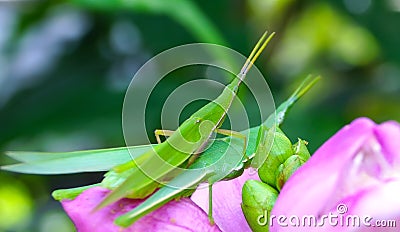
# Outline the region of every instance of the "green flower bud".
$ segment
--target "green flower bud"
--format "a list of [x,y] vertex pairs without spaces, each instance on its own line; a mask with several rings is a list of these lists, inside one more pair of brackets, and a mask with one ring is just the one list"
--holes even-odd
[[307,147],[308,143],[307,141],[300,139],[299,138],[297,143],[293,145],[293,149],[296,155],[299,155],[304,162],[306,162],[310,157],[311,156],[309,152]]
[[281,164],[283,164],[288,158],[294,154],[291,141],[289,140],[283,132],[278,131],[275,133],[273,145],[272,146],[270,152],[269,152],[265,161],[261,166],[258,171],[259,176],[262,181],[272,186],[275,186],[276,180],[276,172]]
[[276,173],[276,186],[279,191],[281,190],[283,186],[289,178],[303,163],[302,159],[297,155],[292,155],[294,156],[289,157],[284,163],[280,165]]
[[306,146],[307,142],[303,140],[299,139],[297,143],[293,145],[293,149],[295,153],[295,154],[291,156],[282,164],[279,167],[275,174],[276,174],[276,186],[279,191],[281,190],[283,186],[293,173],[301,166],[310,158],[310,154]]
[[251,229],[256,232],[261,231],[265,232],[269,230],[269,216],[272,209],[276,200],[278,195],[278,191],[272,187],[262,182],[255,180],[247,180],[243,186],[242,191],[242,202],[241,206],[245,217]]

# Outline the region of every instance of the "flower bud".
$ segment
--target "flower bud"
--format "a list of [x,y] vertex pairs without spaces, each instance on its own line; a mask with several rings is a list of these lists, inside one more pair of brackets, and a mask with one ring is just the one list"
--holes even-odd
[[290,156],[294,154],[291,142],[282,131],[277,131],[274,137],[274,141],[270,151],[267,156],[266,160],[261,166],[258,171],[259,176],[262,181],[272,186],[275,186],[276,180],[276,172],[281,164],[283,164]]
[[301,166],[310,158],[310,154],[306,146],[307,142],[303,140],[299,139],[297,143],[293,145],[293,149],[295,153],[295,154],[291,156],[282,164],[278,167],[278,169],[275,174],[276,174],[276,187],[279,191],[281,190],[283,186],[293,173]]
[[293,149],[296,155],[298,155],[304,162],[308,160],[310,157],[311,156],[309,152],[307,147],[308,143],[307,141],[300,139],[298,139],[298,142],[293,145]]
[[294,172],[304,163],[298,155],[293,155],[287,159],[284,163],[279,166],[277,171],[276,174],[276,186],[279,191],[280,191],[285,183]]
[[261,231],[268,231],[269,225],[269,216],[275,202],[277,198],[278,194],[277,190],[270,186],[262,182],[255,180],[247,180],[243,186],[242,191],[242,202],[241,206],[247,222],[252,230],[256,232]]

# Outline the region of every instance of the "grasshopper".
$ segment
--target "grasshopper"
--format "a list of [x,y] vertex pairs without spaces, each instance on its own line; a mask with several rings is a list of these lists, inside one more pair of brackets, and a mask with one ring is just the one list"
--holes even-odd
[[[160,186],[158,181],[165,181],[165,177],[170,178],[169,174],[177,168],[186,162],[189,167],[196,159],[198,155],[203,149],[214,132],[226,135],[235,136],[241,138],[244,142],[243,151],[245,151],[247,142],[245,137],[240,133],[222,129],[220,128],[235,97],[240,85],[255,61],[275,34],[273,33],[267,38],[267,32],[265,32],[256,45],[237,76],[231,83],[227,85],[221,94],[213,101],[201,108],[179,126],[176,132],[160,130],[156,130],[157,141],[160,142],[159,135],[169,136],[164,142],[160,143],[147,151],[132,161],[116,167],[115,172],[120,173],[125,172],[123,180],[95,209],[96,210],[100,209],[124,197],[128,196],[131,198],[143,198],[149,195]],[[115,173],[112,172],[107,175],[115,182]]]
[[[129,153],[128,148],[135,157],[140,157],[143,152],[151,148],[152,145],[144,145],[140,146],[83,151],[54,153],[32,152],[8,152],[7,155],[23,163],[4,166],[1,169],[10,171],[34,174],[60,174],[86,172],[101,171],[108,170],[113,166],[126,162],[131,159]],[[131,211],[123,215],[116,219],[116,224],[126,227],[130,225],[145,215],[157,209],[166,203],[171,200],[190,195],[192,191],[190,189],[197,187],[201,183],[206,181],[209,183],[210,197],[209,217],[212,221],[212,183],[221,179],[221,175],[226,175],[225,172],[221,173],[223,167],[219,166],[209,169],[204,172],[195,172],[191,169],[207,167],[219,160],[228,147],[234,147],[237,149],[231,149],[231,155],[236,155],[242,157],[241,146],[237,138],[231,137],[227,137],[215,140],[211,147],[203,152],[199,158],[185,171],[171,180],[170,185],[176,187],[164,186],[148,198],[141,204]],[[318,79],[308,76],[303,82],[289,98],[278,107],[275,113],[259,126],[240,132],[242,134],[249,134],[246,150],[246,157],[242,162],[235,164],[236,166],[228,176],[223,176],[225,180],[231,179],[240,176],[246,166],[244,162],[249,162],[248,157],[254,157],[253,160],[257,159],[257,155],[266,147],[265,143],[264,132],[276,125],[277,126],[281,125],[286,117],[288,110],[315,84]],[[108,187],[103,183],[70,189],[62,189],[54,191],[52,195],[56,200],[73,199],[86,189],[96,186]],[[116,182],[127,177],[118,177],[115,173]],[[230,158],[224,160],[220,164],[224,165],[224,162],[231,162]],[[109,178],[109,185],[113,184],[118,185]]]

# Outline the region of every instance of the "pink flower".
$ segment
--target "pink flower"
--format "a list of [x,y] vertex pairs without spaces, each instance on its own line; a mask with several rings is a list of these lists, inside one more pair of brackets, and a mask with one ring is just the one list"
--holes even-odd
[[188,198],[184,198],[178,201],[172,201],[162,207],[156,211],[143,217],[131,226],[125,229],[114,224],[114,219],[120,215],[134,208],[144,200],[121,199],[117,202],[98,211],[93,213],[91,211],[110,191],[100,187],[94,187],[85,191],[73,200],[63,200],[62,204],[65,210],[73,222],[79,232],[119,232],[148,231],[178,232],[185,231],[220,231],[217,226],[211,226],[206,213],[205,213]]
[[[342,129],[325,143],[302,167],[297,170],[284,186],[272,211],[271,217],[273,217],[271,231],[399,231],[400,222],[400,125],[395,122],[388,122],[378,125],[368,119],[362,118],[356,120]],[[299,227],[303,221],[309,223],[307,216],[313,216],[319,219],[320,226]],[[379,220],[395,220],[397,227],[376,227],[383,222],[387,224],[392,222]],[[327,218],[330,214],[337,219],[332,221]],[[297,227],[290,226],[297,223]],[[356,222],[360,221],[359,227]]]

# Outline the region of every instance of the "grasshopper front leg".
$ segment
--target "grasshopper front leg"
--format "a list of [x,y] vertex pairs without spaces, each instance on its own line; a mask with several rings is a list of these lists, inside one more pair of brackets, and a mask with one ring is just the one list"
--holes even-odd
[[241,139],[242,139],[244,143],[243,150],[243,154],[246,154],[247,144],[247,137],[239,132],[230,130],[222,129],[218,128],[217,130],[216,128],[216,132],[220,134],[236,138]]
[[156,139],[158,144],[161,144],[161,141],[160,136],[168,137],[172,135],[175,131],[170,130],[166,130],[156,129],[154,132]]
[[213,205],[212,188],[214,183],[212,183],[210,182],[208,186],[209,192],[209,206],[208,215],[209,221],[211,225],[214,225],[214,220],[212,215],[213,211]]

